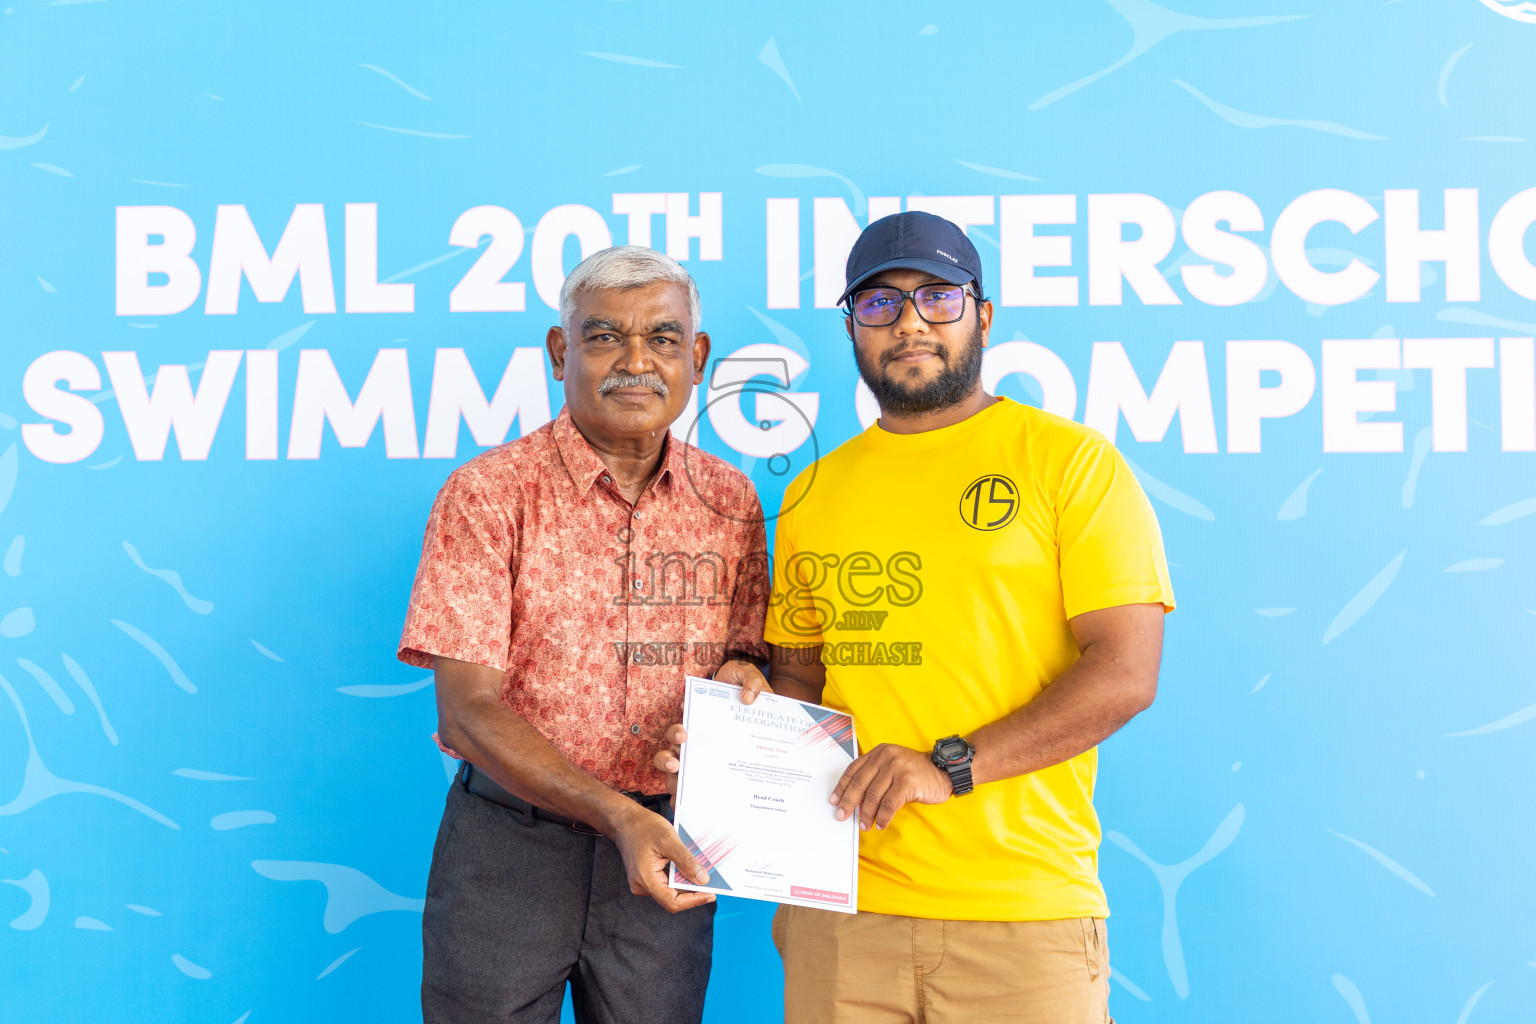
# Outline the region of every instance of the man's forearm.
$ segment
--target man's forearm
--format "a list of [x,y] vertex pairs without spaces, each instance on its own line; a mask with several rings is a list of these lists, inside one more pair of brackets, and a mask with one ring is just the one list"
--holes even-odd
[[825,685],[825,669],[820,660],[820,645],[785,647],[769,644],[769,667],[766,673],[768,683],[774,693],[813,703],[820,703]]
[[1034,772],[1067,761],[1103,741],[1151,703],[1157,680],[1130,668],[1105,653],[1090,647],[1071,667],[1050,684],[1034,700],[1001,719],[980,728],[968,737],[977,748],[971,774],[977,785]]
[[454,708],[440,708],[440,739],[448,746],[509,792],[539,807],[584,822],[612,837],[625,815],[638,810],[640,806],[570,763],[538,730],[495,697],[479,697]]
[[780,695],[812,703],[820,703],[823,689],[812,686],[783,673],[770,671],[768,678],[769,685],[774,693]]

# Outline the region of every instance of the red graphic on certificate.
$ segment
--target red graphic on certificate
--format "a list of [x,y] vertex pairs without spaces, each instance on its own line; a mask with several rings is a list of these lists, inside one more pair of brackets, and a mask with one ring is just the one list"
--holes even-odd
[[827,749],[841,747],[851,752],[853,748],[854,732],[852,718],[842,713],[830,712],[820,707],[813,710],[807,709],[809,713],[823,715],[802,730],[802,737],[810,744]]
[[789,892],[792,897],[830,903],[845,906],[849,904],[849,894],[818,889],[814,888],[792,885]]

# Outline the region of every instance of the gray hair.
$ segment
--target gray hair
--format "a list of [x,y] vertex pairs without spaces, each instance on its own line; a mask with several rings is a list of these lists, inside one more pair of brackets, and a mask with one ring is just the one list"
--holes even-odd
[[559,297],[559,310],[561,325],[568,334],[572,332],[575,301],[578,292],[591,289],[633,289],[664,281],[687,286],[692,331],[697,332],[701,321],[701,303],[695,282],[686,270],[676,261],[664,254],[648,247],[627,245],[605,248],[584,259],[563,282]]

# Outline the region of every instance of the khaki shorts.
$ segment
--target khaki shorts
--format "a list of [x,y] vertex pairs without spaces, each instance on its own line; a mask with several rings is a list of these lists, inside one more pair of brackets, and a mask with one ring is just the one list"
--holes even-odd
[[1104,920],[1092,918],[1020,922],[943,921],[868,913],[853,915],[782,905],[773,919],[773,938],[785,965],[785,1024],[861,1024],[865,1022],[939,1024],[1009,1021],[1021,1024],[1113,1024],[1108,1013],[1109,960]]

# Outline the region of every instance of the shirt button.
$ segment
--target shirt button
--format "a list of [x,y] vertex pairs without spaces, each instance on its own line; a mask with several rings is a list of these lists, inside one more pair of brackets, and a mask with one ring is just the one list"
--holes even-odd
[[632,724],[630,727],[630,731],[632,735],[639,735],[641,731],[641,726],[638,724]]
[[611,476],[605,473],[601,478],[602,482],[607,483],[611,483]]
[[633,518],[637,519],[641,518],[641,512],[637,510],[633,514]]
[[634,589],[642,589],[644,585],[642,579],[636,578],[633,582]]

